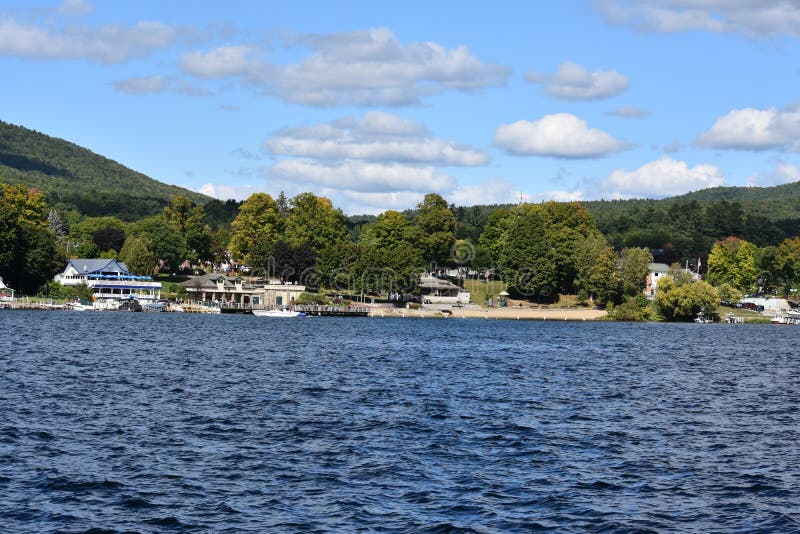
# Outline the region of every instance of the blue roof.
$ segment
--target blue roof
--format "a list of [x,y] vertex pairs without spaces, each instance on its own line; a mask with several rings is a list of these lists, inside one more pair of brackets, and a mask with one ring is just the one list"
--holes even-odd
[[125,264],[114,259],[72,259],[68,262],[81,274],[87,274],[99,272],[119,272],[125,274],[132,275],[134,274],[129,272]]

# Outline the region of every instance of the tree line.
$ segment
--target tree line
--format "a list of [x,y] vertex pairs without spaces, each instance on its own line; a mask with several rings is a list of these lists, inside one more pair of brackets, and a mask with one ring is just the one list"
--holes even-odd
[[[615,242],[603,232],[595,216],[581,203],[546,202],[505,207],[455,208],[438,194],[429,193],[415,209],[403,212],[389,210],[376,217],[366,217],[354,222],[325,198],[306,192],[292,198],[256,193],[243,202],[216,203],[216,218],[235,213],[230,224],[209,224],[208,206],[177,195],[158,214],[129,222],[113,216],[86,217],[74,211],[53,209],[42,193],[24,186],[0,184],[0,276],[22,293],[32,294],[46,286],[68,257],[117,257],[138,274],[197,272],[222,264],[254,276],[274,277],[311,286],[384,296],[413,291],[421,272],[450,270],[461,275],[503,279],[512,297],[542,303],[558,301],[559,295],[575,293],[580,301],[614,310],[618,318],[647,318],[648,303],[642,297],[649,264],[654,260],[650,248],[633,242]],[[790,294],[800,286],[800,238],[787,238],[776,245],[759,245],[737,236],[729,236],[700,251],[707,266],[706,280],[715,288],[717,298],[734,299],[757,290]],[[696,288],[676,274],[672,279],[675,285],[661,294],[677,296],[684,286]],[[664,316],[679,318],[681,313],[666,312]],[[700,232],[702,222],[693,222]]]

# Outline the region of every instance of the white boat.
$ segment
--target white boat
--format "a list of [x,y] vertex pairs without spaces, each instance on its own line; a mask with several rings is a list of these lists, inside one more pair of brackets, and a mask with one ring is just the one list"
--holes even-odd
[[262,309],[253,309],[252,312],[255,315],[259,317],[277,317],[284,318],[304,316],[305,314],[301,312],[283,309],[276,309],[272,310]]
[[78,302],[77,302],[72,303],[67,305],[70,306],[72,310],[77,311],[93,311],[94,309],[93,305],[89,305]]

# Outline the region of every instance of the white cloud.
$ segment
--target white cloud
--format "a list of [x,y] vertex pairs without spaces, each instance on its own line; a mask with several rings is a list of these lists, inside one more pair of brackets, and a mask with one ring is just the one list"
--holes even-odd
[[698,30],[718,33],[723,32],[743,33],[752,36],[772,36],[777,35],[800,36],[800,4],[795,0],[595,0],[594,5],[609,23],[630,26],[642,31],[650,31],[664,33]]
[[180,68],[188,74],[205,79],[220,78],[245,75],[253,64],[250,58],[254,51],[253,47],[245,46],[222,46],[206,52],[195,51],[183,55],[180,61]]
[[394,208],[404,209],[412,207],[428,192],[437,192],[458,199],[478,198],[484,201],[496,197],[508,201],[507,185],[497,183],[478,189],[460,187],[453,176],[439,170],[439,166],[478,166],[488,164],[489,158],[487,152],[454,142],[436,138],[423,123],[386,112],[370,111],[360,118],[349,116],[323,123],[280,130],[264,143],[263,149],[273,157],[283,158],[262,171],[272,188],[303,187],[322,192],[349,213],[371,213]]
[[633,171],[628,171],[621,169],[613,171],[603,185],[604,189],[619,198],[632,197],[661,197],[675,195],[706,188],[725,185],[725,180],[720,170],[714,165],[704,164],[689,168],[686,162],[673,160],[667,156],[658,160],[646,164]]
[[88,2],[84,0],[64,0],[58,8],[58,12],[75,16],[82,16],[92,12],[93,6]]
[[422,201],[425,193],[407,191],[381,192],[363,192],[347,190],[323,190],[322,194],[331,199],[334,205],[341,206],[344,212],[350,214],[370,214],[377,215],[389,209],[400,210],[412,208]]
[[590,100],[608,98],[621,93],[629,87],[629,78],[615,70],[589,72],[586,68],[578,64],[570,62],[561,63],[554,75],[545,75],[530,71],[526,74],[526,80],[531,83],[542,84],[545,92],[549,95],[557,98],[571,100]]
[[614,116],[625,118],[640,118],[647,117],[649,113],[635,106],[623,106],[611,111],[607,114]]
[[313,158],[323,160],[341,160],[350,159],[377,162],[389,161],[430,165],[459,166],[474,166],[485,165],[488,161],[488,156],[485,152],[453,142],[430,137],[427,128],[420,123],[386,113],[372,111],[365,114],[361,121],[348,118],[317,125],[284,130],[264,144],[265,150],[274,155]]
[[177,79],[173,77],[166,77],[158,75],[153,76],[137,77],[113,81],[112,85],[116,91],[121,92],[138,95],[170,92],[182,94],[190,96],[208,96],[210,93],[204,89],[193,85],[185,80]]
[[79,59],[106,64],[123,62],[135,57],[141,57],[172,44],[179,34],[178,29],[159,22],[142,22],[129,26],[115,24],[91,27],[87,26],[71,26],[64,28],[53,28],[21,23],[12,18],[0,16],[0,55],[14,56],[26,59],[45,60],[68,60]]
[[262,188],[249,185],[230,185],[224,184],[204,183],[197,191],[208,196],[222,200],[233,199],[239,201],[245,200],[253,193],[262,191]]
[[309,184],[362,192],[390,192],[400,189],[419,192],[443,191],[453,188],[455,181],[451,176],[437,172],[435,168],[427,166],[422,167],[397,164],[384,164],[359,161],[347,161],[337,164],[321,164],[310,160],[298,159],[282,160],[268,168],[269,175]]
[[479,204],[505,204],[518,202],[520,198],[520,191],[511,183],[501,178],[492,178],[481,183],[474,185],[461,185],[455,188],[448,196],[447,200],[452,203],[461,206],[467,206]]
[[167,89],[168,81],[164,76],[149,76],[147,77],[140,77],[114,81],[112,84],[117,91],[133,94],[147,94],[164,92]]
[[747,178],[747,185],[760,187],[780,185],[800,181],[800,167],[783,161],[779,161],[773,170],[764,174],[756,174]]
[[746,149],[753,150],[780,149],[790,151],[800,151],[800,105],[796,105],[783,109],[770,108],[765,110],[750,108],[733,110],[726,115],[719,118],[711,128],[696,139],[695,144],[707,147],[725,149]]
[[236,51],[230,63],[208,53],[194,52],[185,56],[181,64],[186,73],[203,77],[239,77],[266,94],[275,95],[289,102],[318,107],[330,107],[340,105],[371,106],[395,106],[417,104],[425,97],[453,90],[467,92],[505,84],[510,74],[510,68],[478,59],[464,46],[448,49],[434,42],[400,43],[393,32],[383,27],[361,31],[297,36],[291,44],[311,49],[311,53],[294,64],[270,64],[263,61],[248,61],[242,50]]
[[625,148],[627,144],[598,129],[589,128],[587,122],[571,114],[560,113],[546,116],[536,121],[520,121],[499,126],[495,133],[495,145],[514,155],[533,155],[566,158],[590,158],[599,157]]

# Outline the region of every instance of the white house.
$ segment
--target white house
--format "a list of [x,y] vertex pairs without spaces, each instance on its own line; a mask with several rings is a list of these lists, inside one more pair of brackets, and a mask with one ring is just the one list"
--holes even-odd
[[654,298],[658,283],[661,277],[666,276],[669,274],[670,267],[664,263],[650,263],[646,283],[645,295],[647,298],[652,300]]
[[14,293],[16,291],[8,287],[4,283],[2,277],[0,277],[0,302],[14,302]]
[[134,298],[143,302],[152,302],[161,297],[161,283],[154,281],[150,276],[139,276],[130,272],[125,264],[113,259],[71,259],[68,263],[64,271],[53,278],[63,286],[77,286],[85,284],[92,289],[92,293],[95,300],[121,300]]

